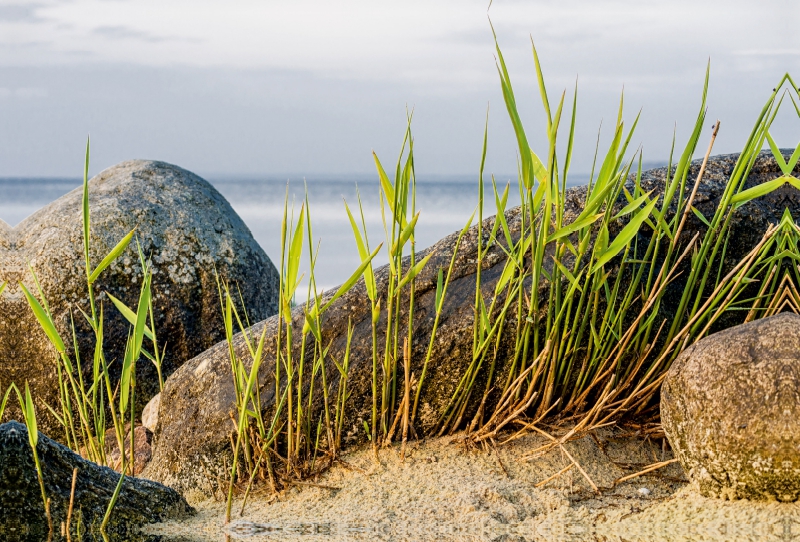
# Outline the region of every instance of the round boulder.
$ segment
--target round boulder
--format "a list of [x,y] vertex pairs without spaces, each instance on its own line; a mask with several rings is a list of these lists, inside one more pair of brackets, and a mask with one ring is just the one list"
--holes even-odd
[[[94,269],[126,234],[134,228],[144,256],[152,261],[152,294],[159,348],[165,352],[162,370],[165,378],[188,360],[225,338],[218,292],[217,274],[239,292],[253,322],[277,313],[279,275],[275,267],[227,201],[211,184],[194,174],[176,166],[156,161],[132,160],[107,168],[89,181],[91,224],[91,264]],[[9,283],[0,301],[0,392],[14,381],[21,388],[28,380],[38,404],[45,403],[60,411],[55,350],[39,325],[18,284],[22,283],[38,297],[34,271],[62,338],[73,358],[72,324],[73,320],[85,378],[91,375],[95,336],[80,311],[90,312],[84,259],[81,186],[11,227],[0,221],[0,280]],[[104,313],[104,352],[114,379],[118,374],[130,326],[106,296],[110,293],[135,311],[143,277],[135,240],[100,276],[93,288]],[[137,365],[137,410],[160,390],[154,365],[142,356]],[[55,419],[42,407],[40,427],[59,436]],[[12,400],[6,417],[19,415]],[[143,347],[153,349],[148,338]]]
[[793,501],[800,499],[800,315],[782,313],[777,315],[727,329],[700,340],[681,354],[671,367],[663,384],[661,400],[661,415],[663,427],[683,467],[705,496],[734,499]]

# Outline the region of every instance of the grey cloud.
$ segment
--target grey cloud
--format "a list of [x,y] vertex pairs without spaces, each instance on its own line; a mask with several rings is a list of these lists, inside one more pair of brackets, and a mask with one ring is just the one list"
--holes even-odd
[[19,50],[42,49],[49,49],[53,47],[54,43],[50,41],[37,40],[39,41],[28,41],[12,43],[4,43],[0,44],[0,50]]
[[102,26],[94,28],[92,32],[93,34],[111,39],[130,39],[154,43],[166,41],[168,38],[158,36],[145,32],[137,30],[127,26],[119,25],[114,26]]
[[37,3],[19,4],[0,5],[0,22],[13,22],[40,23],[46,21],[46,19],[38,15],[37,11],[42,5]]

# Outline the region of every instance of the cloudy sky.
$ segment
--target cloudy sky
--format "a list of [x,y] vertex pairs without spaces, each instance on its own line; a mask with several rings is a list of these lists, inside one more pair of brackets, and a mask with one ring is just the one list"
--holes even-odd
[[[84,140],[91,133],[93,173],[127,158],[164,159],[205,175],[325,176],[372,172],[371,149],[389,161],[395,160],[405,125],[406,108],[413,108],[418,175],[473,174],[477,169],[486,107],[490,107],[489,169],[498,173],[514,172],[516,149],[499,90],[486,0],[30,0],[0,0],[0,176],[74,176],[80,174]],[[742,1],[552,0],[495,0],[489,12],[508,63],[534,150],[543,146],[544,122],[533,76],[530,37],[536,41],[552,100],[579,81],[576,171],[589,171],[597,132],[604,118],[607,137],[623,87],[628,120],[642,108],[642,120],[633,141],[643,147],[645,160],[660,161],[667,156],[675,124],[679,143],[685,140],[698,108],[706,62],[711,61],[709,125],[718,117],[723,123],[716,151],[733,152],[740,148],[758,112],[777,81],[787,70],[800,80],[800,39],[795,29],[800,10],[791,0]],[[795,146],[800,122],[793,112],[777,124],[775,134],[781,146]]]

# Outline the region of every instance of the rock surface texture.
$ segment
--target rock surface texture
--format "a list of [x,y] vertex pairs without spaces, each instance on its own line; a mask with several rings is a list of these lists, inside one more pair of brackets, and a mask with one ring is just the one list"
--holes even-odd
[[[216,488],[217,480],[225,478],[230,459],[231,414],[235,402],[227,344],[220,343],[185,364],[168,380],[162,393],[158,424],[155,432],[153,458],[143,475],[182,489],[197,489],[208,494]],[[459,248],[438,329],[433,356],[421,394],[419,411],[415,424],[416,432],[428,434],[435,429],[438,420],[471,357],[478,227],[474,226],[465,235]],[[341,360],[345,349],[348,321],[355,327],[351,348],[346,426],[363,436],[362,419],[368,419],[371,406],[371,330],[370,309],[363,282],[359,282],[348,294],[337,300],[325,314],[322,323],[323,344],[330,344],[331,357]],[[736,262],[759,241],[768,224],[778,222],[785,208],[800,219],[800,191],[788,186],[747,204],[735,211],[728,250],[729,261]],[[457,233],[418,253],[417,260],[432,253],[431,260],[416,279],[415,314],[415,335],[411,349],[411,373],[420,374],[435,315],[434,306],[438,269],[447,268],[456,245]],[[722,196],[738,155],[724,155],[711,158],[693,204],[706,216],[712,216]],[[482,288],[486,298],[492,294],[505,262],[504,251],[496,245],[488,251],[482,271]],[[274,401],[274,347],[270,347],[261,366],[259,385],[264,408],[269,409]],[[747,180],[746,187],[757,185],[781,175],[780,169],[771,155],[761,153]],[[586,187],[576,187],[566,192],[565,223],[571,222],[579,214],[586,197]],[[644,173],[641,183],[644,191],[663,196],[666,167]],[[251,331],[257,336],[266,328],[267,345],[275,345],[278,329],[277,318],[273,317],[255,325]],[[685,245],[697,232],[704,232],[705,225],[691,213],[679,242]],[[506,213],[512,238],[519,237],[520,211],[518,207]],[[293,311],[296,360],[303,321],[303,308]],[[388,269],[375,270],[379,296],[386,296]],[[502,370],[511,347],[509,343],[498,347],[498,370]],[[238,334],[233,344],[241,357],[247,359],[245,340]],[[658,316],[672,320],[675,307],[665,302]],[[483,225],[484,244],[488,241],[494,218],[488,218]],[[684,272],[668,286],[680,296]],[[692,163],[688,178],[694,180],[700,169],[700,160]],[[644,247],[649,233],[642,229],[640,243]],[[332,364],[328,371],[335,386],[336,370]],[[382,343],[385,326],[380,324],[378,341]],[[477,393],[471,408],[474,413],[480,398]],[[687,182],[685,198],[692,189],[693,182]],[[548,257],[545,266],[554,265]]]
[[[89,181],[91,220],[91,263],[94,268],[134,226],[145,257],[152,258],[153,277],[152,288],[159,346],[167,348],[163,369],[165,376],[224,337],[215,273],[238,287],[255,322],[277,312],[278,273],[241,219],[213,186],[190,172],[163,162],[137,160],[124,162],[106,170]],[[40,328],[17,283],[22,281],[31,291],[36,292],[33,276],[27,268],[28,261],[36,274],[65,344],[71,345],[70,313],[74,316],[82,359],[91,362],[95,338],[78,309],[89,311],[83,251],[82,188],[78,188],[41,209],[13,228],[0,220],[0,279],[9,283],[0,301],[0,389],[4,391],[11,381],[21,386],[28,381],[36,398],[53,406],[58,404],[55,351]],[[113,372],[121,365],[112,361],[121,359],[130,326],[104,295],[106,291],[136,309],[142,274],[134,241],[123,255],[102,273],[94,288],[105,312],[104,348]],[[140,409],[159,389],[154,366],[144,358],[137,366],[137,399]],[[56,424],[43,409],[42,429],[51,433]]]
[[[42,465],[45,493],[50,501],[50,511],[55,530],[66,520],[70,500],[73,469],[78,468],[72,520],[72,533],[76,532],[80,522],[82,533],[99,527],[120,475],[111,469],[87,461],[40,433],[36,452]],[[38,533],[41,540],[46,540],[48,528],[40,487],[26,427],[16,421],[0,425],[0,539],[14,540],[16,535],[25,534],[30,541]],[[195,512],[176,491],[152,481],[126,477],[121,492],[110,519],[108,531],[112,533],[127,533],[135,530],[142,524],[184,517]]]
[[781,314],[727,329],[702,339],[683,352],[673,364],[662,387],[661,414],[663,427],[684,468],[706,496],[734,499],[743,498],[762,500],[797,501],[800,497],[800,316],[790,313]]

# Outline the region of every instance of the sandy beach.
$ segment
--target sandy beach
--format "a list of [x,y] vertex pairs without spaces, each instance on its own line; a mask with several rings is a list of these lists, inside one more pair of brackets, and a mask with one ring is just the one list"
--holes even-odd
[[[643,439],[624,429],[604,429],[541,455],[531,453],[548,441],[543,435],[531,434],[490,450],[469,449],[459,435],[410,444],[403,462],[398,445],[380,452],[377,464],[370,448],[350,452],[325,475],[276,495],[262,493],[250,499],[243,515],[239,517],[240,499],[234,505],[234,518],[227,527],[224,523],[225,503],[213,500],[194,500],[198,513],[192,520],[151,526],[147,532],[199,540],[223,540],[226,534],[234,539],[373,540],[627,540],[787,540],[800,516],[800,506],[794,504],[733,502],[706,499],[695,492],[679,464],[673,463],[653,472],[615,485],[615,481],[657,462],[671,460],[671,452],[662,449],[661,440]],[[545,485],[540,484],[569,465],[574,466]],[[570,454],[585,473],[585,477],[569,458]]]

